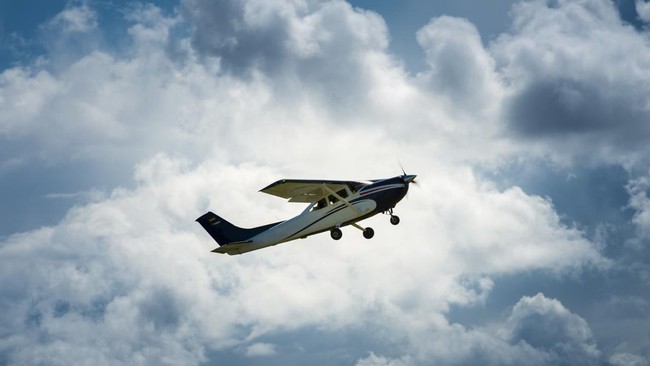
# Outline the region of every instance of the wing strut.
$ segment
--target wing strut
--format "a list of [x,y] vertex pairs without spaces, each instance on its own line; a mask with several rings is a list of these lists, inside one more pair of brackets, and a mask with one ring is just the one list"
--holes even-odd
[[323,184],[323,189],[345,204],[353,210],[358,214],[361,216],[362,212],[345,199],[332,190],[325,184]]

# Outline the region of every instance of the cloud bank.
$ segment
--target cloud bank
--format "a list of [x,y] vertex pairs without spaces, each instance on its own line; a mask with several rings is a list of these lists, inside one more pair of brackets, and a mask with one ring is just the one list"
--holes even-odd
[[[647,255],[647,146],[643,143],[648,134],[647,36],[622,23],[611,3],[602,1],[532,2],[514,4],[511,30],[484,46],[476,28],[465,19],[436,16],[416,34],[430,69],[412,76],[388,50],[389,29],[380,16],[342,1],[185,1],[171,13],[149,4],[128,7],[126,51],[100,45],[101,22],[91,4],[69,5],[43,27],[59,42],[31,64],[5,69],[0,76],[0,137],[4,144],[0,172],[11,179],[18,168],[45,164],[88,167],[88,178],[70,176],[105,190],[70,208],[55,224],[13,233],[0,241],[1,300],[0,359],[9,364],[217,364],[223,356],[281,364],[305,351],[279,343],[283,334],[306,334],[305,338],[354,335],[350,349],[341,346],[322,362],[366,365],[471,364],[631,364],[648,359],[647,347],[625,348],[625,337],[603,352],[588,322],[555,298],[535,291],[519,294],[509,310],[480,326],[456,324],[447,317],[453,307],[481,309],[502,277],[536,273],[555,278],[616,270],[619,264],[581,226],[563,218],[550,198],[532,194],[515,185],[503,188],[481,172],[521,161],[549,160],[567,166],[617,163],[638,174],[626,185],[636,234],[628,243]],[[254,192],[281,177],[363,179],[399,174],[395,153],[422,182],[398,208],[404,222],[394,229],[382,216],[369,221],[378,234],[371,242],[347,231],[341,244],[319,236],[238,257],[214,256],[209,251],[213,243],[192,220],[210,208],[244,227],[284,219],[302,209]],[[46,185],[46,176],[34,173],[37,183]]]

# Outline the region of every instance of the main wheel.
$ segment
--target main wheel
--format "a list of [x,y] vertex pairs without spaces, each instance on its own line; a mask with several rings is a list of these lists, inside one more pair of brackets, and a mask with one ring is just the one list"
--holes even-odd
[[342,232],[340,229],[336,228],[335,228],[330,231],[330,236],[331,234],[332,239],[337,240],[341,239],[342,237]]
[[363,231],[363,234],[364,238],[369,239],[371,239],[374,235],[374,230],[372,228],[368,227]]
[[390,223],[394,225],[398,225],[400,222],[400,218],[398,216],[394,215],[393,214],[390,218]]

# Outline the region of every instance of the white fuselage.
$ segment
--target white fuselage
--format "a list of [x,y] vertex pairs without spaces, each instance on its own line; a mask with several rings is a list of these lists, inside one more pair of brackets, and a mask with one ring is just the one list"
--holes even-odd
[[249,229],[238,228],[212,212],[207,213],[196,219],[221,246],[212,252],[235,255],[290,241],[329,230],[333,240],[339,240],[342,234],[340,228],[344,226],[351,225],[363,231],[364,238],[371,239],[375,232],[369,227],[364,228],[356,223],[381,212],[391,214],[391,223],[396,226],[399,222],[399,218],[393,215],[392,210],[395,206],[407,193],[409,185],[416,175],[404,175],[381,180],[365,181],[340,181],[280,180],[261,191],[285,198],[290,198],[290,202],[311,202],[302,213],[288,220],[274,224],[270,224]]
[[305,237],[331,229],[333,227],[339,227],[348,222],[350,222],[371,212],[377,207],[376,202],[371,199],[363,199],[350,203],[355,209],[340,201],[334,203],[328,202],[326,207],[316,208],[318,204],[313,204],[309,206],[299,215],[281,223],[251,238],[251,242],[241,246],[239,251],[244,252],[258,249]]

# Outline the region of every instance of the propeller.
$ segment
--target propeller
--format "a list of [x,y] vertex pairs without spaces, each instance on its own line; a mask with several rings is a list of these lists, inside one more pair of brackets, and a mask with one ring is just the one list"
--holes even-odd
[[400,160],[396,157],[398,163],[403,174],[402,177],[405,183],[411,183],[415,185],[418,185],[418,182],[414,179],[418,176],[416,175],[410,175],[406,173],[404,168]]

